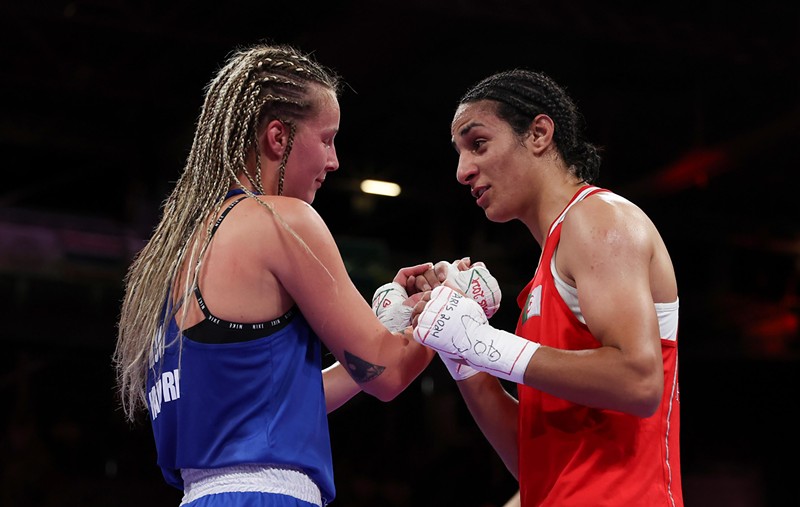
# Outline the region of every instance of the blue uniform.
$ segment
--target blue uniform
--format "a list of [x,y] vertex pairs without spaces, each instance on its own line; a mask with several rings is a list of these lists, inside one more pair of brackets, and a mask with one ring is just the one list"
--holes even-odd
[[[151,356],[147,387],[148,404],[158,455],[158,463],[168,484],[183,490],[187,470],[202,474],[210,469],[234,470],[237,474],[248,465],[267,465],[273,481],[277,469],[279,482],[288,474],[311,479],[319,490],[322,505],[332,501],[335,494],[330,443],[321,370],[321,344],[303,316],[295,308],[273,321],[254,324],[231,323],[214,317],[205,305],[197,288],[194,293],[207,318],[181,335],[174,319],[169,322],[163,357]],[[244,476],[252,482],[248,471]]]

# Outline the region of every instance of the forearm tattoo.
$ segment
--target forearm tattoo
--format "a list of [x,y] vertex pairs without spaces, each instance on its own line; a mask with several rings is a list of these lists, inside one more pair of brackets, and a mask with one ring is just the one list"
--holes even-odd
[[346,351],[344,351],[346,366],[352,378],[359,384],[367,382],[376,378],[382,374],[386,367],[370,363]]

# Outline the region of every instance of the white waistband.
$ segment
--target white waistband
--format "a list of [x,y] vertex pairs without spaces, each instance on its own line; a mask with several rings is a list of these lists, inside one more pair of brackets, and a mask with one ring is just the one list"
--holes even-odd
[[241,492],[257,492],[287,495],[320,506],[322,505],[320,490],[314,482],[305,474],[299,471],[262,465],[240,465],[228,467],[211,469],[182,469],[181,473],[184,480],[184,493],[181,506],[208,495],[220,493]]

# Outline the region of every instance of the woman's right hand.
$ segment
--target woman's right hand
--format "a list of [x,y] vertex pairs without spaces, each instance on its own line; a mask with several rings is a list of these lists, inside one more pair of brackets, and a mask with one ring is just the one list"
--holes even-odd
[[402,268],[398,272],[393,281],[404,287],[408,295],[411,296],[421,292],[429,291],[440,284],[446,279],[447,273],[446,266],[441,267],[439,262],[436,266],[430,262]]

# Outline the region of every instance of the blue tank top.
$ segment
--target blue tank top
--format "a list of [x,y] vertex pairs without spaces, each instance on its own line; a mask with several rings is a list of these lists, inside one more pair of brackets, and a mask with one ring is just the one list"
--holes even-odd
[[[151,357],[147,383],[147,399],[158,456],[157,461],[168,484],[183,490],[181,468],[215,468],[243,464],[266,464],[303,471],[320,487],[324,505],[331,502],[335,495],[329,433],[321,370],[321,343],[303,316],[295,308],[274,321],[257,324],[235,324],[207,316],[201,323],[208,329],[209,323],[219,326],[229,333],[243,327],[244,341],[205,343],[180,334],[174,317],[168,324],[163,357]],[[253,332],[260,329],[259,337],[253,338]],[[196,335],[203,327],[193,326]]]

